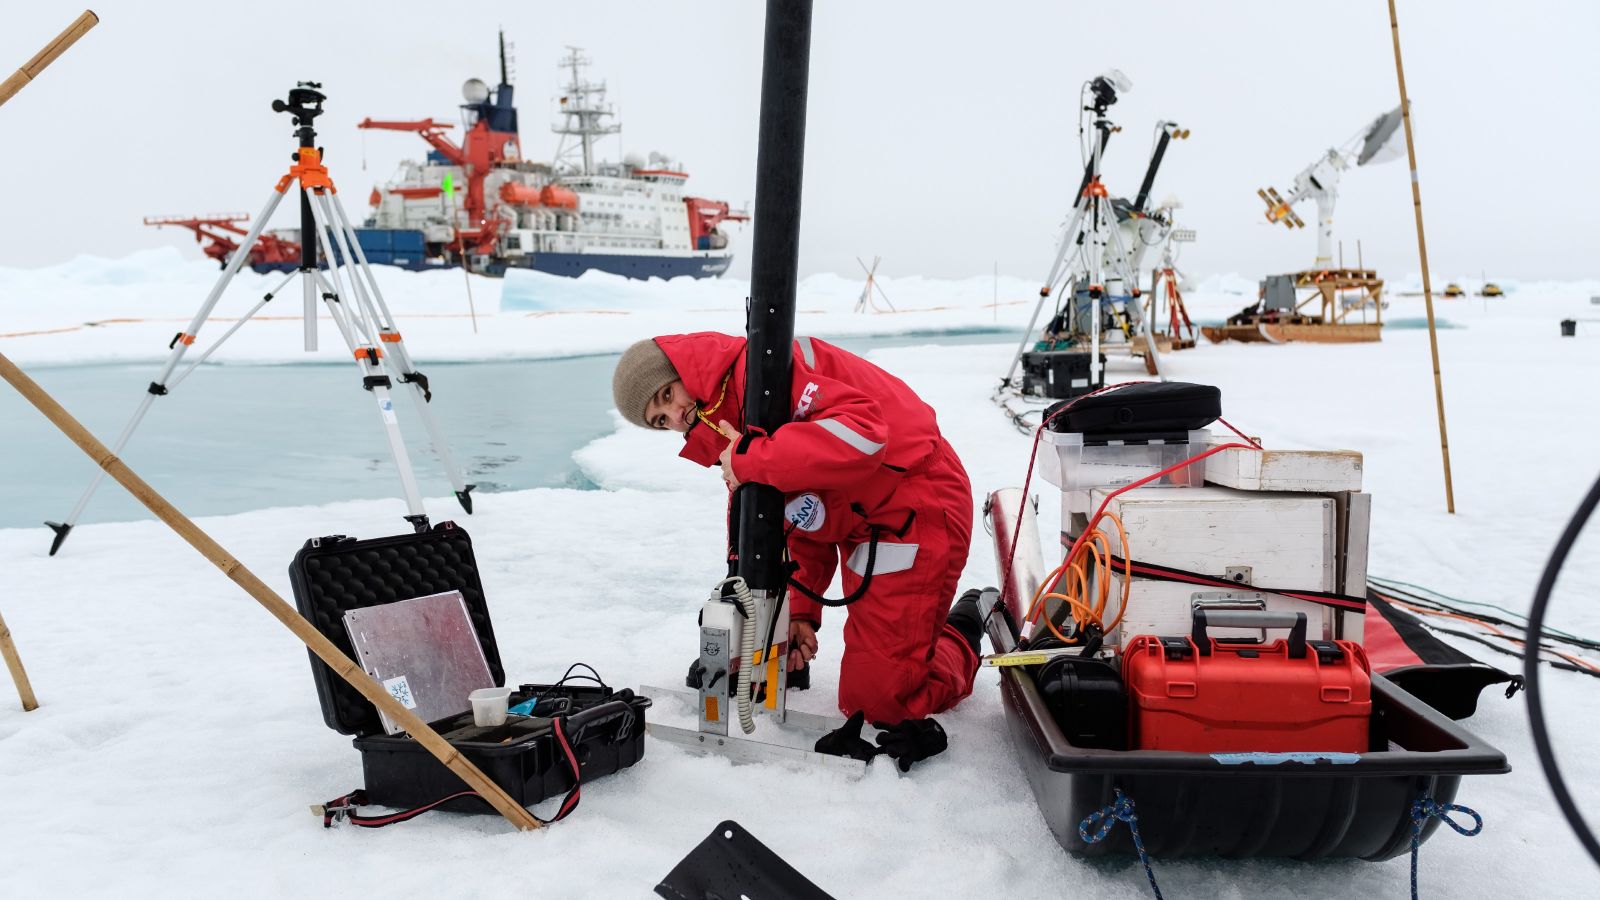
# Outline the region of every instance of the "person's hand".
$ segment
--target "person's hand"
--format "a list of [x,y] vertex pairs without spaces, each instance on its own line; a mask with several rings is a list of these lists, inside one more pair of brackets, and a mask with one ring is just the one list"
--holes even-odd
[[894,759],[901,773],[909,771],[915,763],[944,752],[948,745],[947,735],[937,721],[931,717],[918,720],[908,720],[892,725],[882,722],[872,723],[880,732],[875,739],[880,751]]
[[806,666],[816,655],[818,644],[814,627],[810,623],[792,619],[789,626],[789,652],[787,664],[788,671],[793,672]]
[[864,720],[864,712],[858,710],[843,725],[819,739],[814,746],[815,752],[850,758],[865,762],[869,762],[883,751],[864,740],[861,736]]
[[718,430],[729,442],[722,452],[719,459],[724,479],[730,490],[736,489],[741,483],[734,473],[732,460],[735,449],[742,436],[740,432],[732,426],[725,420],[720,420],[718,424]]

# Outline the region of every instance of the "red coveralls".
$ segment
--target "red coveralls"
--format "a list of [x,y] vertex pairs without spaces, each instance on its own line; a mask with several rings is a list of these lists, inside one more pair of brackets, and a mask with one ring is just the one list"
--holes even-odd
[[[939,432],[934,411],[903,382],[861,358],[816,339],[799,338],[792,349],[792,421],[767,436],[754,436],[732,462],[738,480],[769,485],[785,492],[789,555],[799,566],[794,579],[820,595],[830,586],[839,562],[844,562],[843,591],[848,596],[861,585],[871,524],[883,527],[868,593],[847,608],[838,703],[846,716],[862,710],[869,721],[896,723],[945,711],[970,694],[980,659],[945,619],[969,550],[973,513],[971,487],[958,457]],[[745,339],[712,332],[655,338],[708,418],[744,431]],[[681,456],[708,467],[716,465],[728,441],[702,422],[687,432]],[[790,618],[820,626],[821,605],[790,590]]]

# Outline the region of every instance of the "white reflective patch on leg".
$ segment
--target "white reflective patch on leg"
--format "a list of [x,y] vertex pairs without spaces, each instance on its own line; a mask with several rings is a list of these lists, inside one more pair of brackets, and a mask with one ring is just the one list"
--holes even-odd
[[[884,575],[907,570],[913,566],[919,545],[915,543],[892,543],[880,542],[877,547],[872,574]],[[864,576],[871,542],[858,545],[846,560],[846,566],[856,574]]]
[[874,455],[883,449],[884,445],[870,440],[839,420],[833,419],[816,420],[816,424],[865,455]]

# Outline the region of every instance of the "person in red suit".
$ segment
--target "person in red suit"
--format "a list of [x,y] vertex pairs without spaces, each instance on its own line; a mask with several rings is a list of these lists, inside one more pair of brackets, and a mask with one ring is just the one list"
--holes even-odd
[[[824,594],[841,568],[846,614],[838,702],[858,737],[863,719],[895,732],[889,739],[943,748],[944,734],[931,718],[969,696],[978,666],[982,619],[974,590],[950,607],[969,548],[974,507],[969,480],[956,453],[940,433],[934,411],[901,380],[860,357],[815,338],[798,338],[792,349],[791,421],[764,435],[746,427],[743,414],[747,340],[716,332],[660,336],[633,344],[621,357],[612,380],[617,409],[632,424],[683,433],[682,457],[706,467],[719,466],[730,490],[746,482],[768,485],[784,492],[788,553],[795,566],[790,589],[789,669],[804,668],[817,653]],[[845,753],[861,747],[845,738]]]

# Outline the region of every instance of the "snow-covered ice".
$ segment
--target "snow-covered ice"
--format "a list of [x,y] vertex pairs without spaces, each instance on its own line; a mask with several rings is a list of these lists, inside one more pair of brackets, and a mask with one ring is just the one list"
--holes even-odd
[[[306,807],[359,786],[360,760],[346,739],[323,727],[303,647],[161,524],[143,521],[79,527],[59,558],[47,558],[44,529],[0,530],[0,604],[43,706],[23,714],[0,678],[0,893],[9,896],[272,896],[351,890],[397,896],[641,897],[720,820],[733,817],[836,897],[1147,897],[1143,873],[1134,860],[1086,863],[1065,855],[1046,829],[1008,743],[993,671],[981,672],[974,696],[943,718],[951,750],[905,776],[876,765],[864,778],[695,756],[651,739],[640,765],[586,786],[579,811],[557,827],[519,835],[494,815],[433,814],[386,830],[323,829]],[[1206,346],[1169,357],[1174,378],[1219,384],[1230,421],[1275,446],[1349,447],[1366,453],[1365,486],[1374,496],[1371,571],[1468,598],[1524,609],[1549,549],[1596,470],[1596,331],[1560,339],[1558,319],[1600,317],[1596,284],[1522,285],[1501,300],[1438,301],[1440,315],[1458,327],[1440,331],[1458,514],[1445,515],[1426,331],[1391,329],[1379,345]],[[694,650],[693,613],[718,575],[724,498],[716,474],[674,458],[674,436],[633,430],[619,421],[616,432],[582,449],[576,460],[603,491],[544,489],[479,497],[477,515],[457,518],[473,535],[509,679],[552,680],[574,661],[590,662],[614,685],[676,684]],[[380,277],[420,361],[549,356],[614,350],[657,331],[741,330],[744,283],[639,284],[593,278],[525,284],[475,281],[481,333],[472,335],[460,272],[419,276],[385,270]],[[211,265],[148,254],[35,271],[0,271],[0,350],[26,366],[92,360],[159,360],[216,275]],[[1513,774],[1465,778],[1457,800],[1484,813],[1485,832],[1470,839],[1442,829],[1421,851],[1421,888],[1428,897],[1595,897],[1595,871],[1557,813],[1533,755],[1521,698],[1508,703],[1490,689],[1468,726],[1508,754]],[[929,343],[872,354],[934,404],[979,493],[1021,482],[1030,446],[987,401],[1015,343],[945,348]],[[1167,897],[1404,897],[1408,862],[1156,861]],[[995,322],[991,281],[885,280],[900,315],[851,314],[861,284],[828,276],[801,285],[799,331],[818,335],[978,328]],[[394,534],[403,510],[398,500],[340,502],[203,519],[201,526],[287,598],[287,562],[308,536]],[[1568,672],[1546,671],[1547,702],[1565,772],[1589,810],[1600,809],[1600,757],[1587,726],[1600,715],[1600,683]],[[1555,600],[1554,625],[1599,635],[1600,546],[1592,535],[1578,545]],[[254,362],[298,361],[298,323],[276,320],[245,329],[223,357]],[[827,712],[836,686],[840,615],[825,623],[814,690],[794,696],[795,707]],[[1189,296],[1196,319],[1217,319],[1244,304],[1238,278],[1203,283]],[[1037,285],[1001,278],[998,322],[1016,329],[1026,320]],[[980,527],[961,583],[978,587],[995,581],[991,549]],[[1389,318],[1421,317],[1421,298],[1394,297]],[[229,302],[242,309],[265,283],[249,275]],[[1461,647],[1502,668],[1515,661],[1463,642]],[[436,518],[454,509],[446,498],[430,499]],[[1112,377],[1140,377],[1124,363]]]

